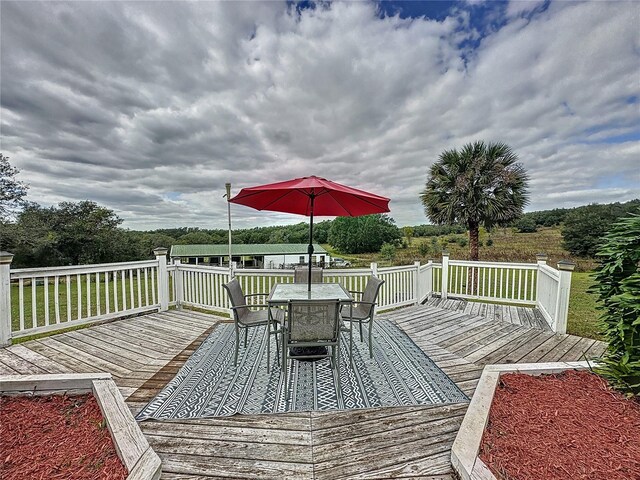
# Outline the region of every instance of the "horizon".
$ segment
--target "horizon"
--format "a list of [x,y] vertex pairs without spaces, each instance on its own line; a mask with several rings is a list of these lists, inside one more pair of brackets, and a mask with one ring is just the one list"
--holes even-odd
[[[195,3],[32,3],[4,1],[1,5],[0,101],[2,108],[2,151],[21,172],[17,178],[30,184],[28,199],[46,207],[64,201],[90,200],[115,211],[127,229],[144,231],[171,228],[227,229],[224,184],[231,181],[234,194],[241,188],[313,174],[391,198],[390,214],[398,226],[429,224],[418,197],[426,181],[428,169],[442,151],[476,140],[505,142],[513,148],[531,179],[528,212],[640,199],[640,89],[637,81],[640,70],[640,5],[633,2],[491,2],[473,1],[415,2],[395,1],[319,4],[308,2]],[[303,223],[307,217],[259,211],[232,205],[233,228]]]
[[[156,229],[142,230],[131,229],[127,227],[123,227],[133,231],[146,232],[160,230],[185,229],[206,230],[218,230],[228,232],[227,226],[221,227],[197,227],[185,225],[184,226],[160,227]],[[303,220],[288,224],[265,225],[250,227],[231,228],[233,230],[247,230],[255,228],[277,228],[301,225],[308,226],[308,221]],[[626,203],[636,201],[640,202],[640,198],[635,198],[622,202],[614,202],[606,203],[593,202],[588,204],[580,205],[573,207],[567,207],[570,209],[583,207],[591,205],[604,205],[618,203]],[[400,228],[409,227],[414,227],[426,225],[433,226],[448,226],[430,223],[427,218],[425,223],[419,223],[403,225],[396,225]],[[525,211],[523,214],[549,211],[558,209],[560,208],[550,208],[552,209]],[[325,217],[320,217],[325,219],[313,223],[314,225],[326,221],[333,221]],[[499,228],[510,228],[508,227],[496,227]],[[309,217],[300,217],[304,219]],[[293,243],[291,242],[283,242],[286,243]]]

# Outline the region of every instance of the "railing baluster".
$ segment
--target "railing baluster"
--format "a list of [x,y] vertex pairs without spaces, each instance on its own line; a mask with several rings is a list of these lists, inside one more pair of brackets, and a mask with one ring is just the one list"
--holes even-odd
[[44,299],[44,314],[45,326],[48,326],[50,322],[49,313],[49,293],[48,276],[44,276],[46,277],[43,277]]
[[86,294],[87,302],[86,306],[87,318],[91,317],[92,316],[91,307],[91,277],[90,273],[85,275],[86,279]]
[[72,319],[72,315],[71,294],[71,287],[72,289],[71,279],[70,275],[66,275],[66,282],[65,287],[66,291],[67,309],[67,321],[71,321]]
[[137,287],[138,307],[142,307],[142,287],[141,282],[141,270],[138,268],[136,271]]
[[114,306],[114,312],[118,312],[119,311],[118,290],[118,272],[114,270],[113,275],[113,284]]
[[19,282],[19,326],[20,330],[25,330],[24,311],[24,279],[20,277]]
[[105,289],[104,287],[105,293],[105,304],[106,314],[110,314],[110,301],[109,280],[109,272],[105,272]]
[[81,275],[77,273],[76,279],[77,299],[77,318],[78,320],[82,318],[82,292]]
[[99,272],[96,272],[95,276],[96,288],[96,315],[99,316],[101,315],[101,302],[100,281],[100,276]]
[[37,319],[37,307],[36,296],[37,282],[36,277],[31,277],[31,304],[32,324],[32,328],[36,328],[38,326]]
[[122,307],[122,311],[127,310],[126,291],[126,279],[125,270],[121,270],[120,272],[121,276],[121,289]]
[[60,323],[60,313],[59,308],[60,310],[59,293],[59,276],[55,274],[54,279],[54,311],[56,325]]
[[[145,300],[145,305],[149,306],[149,286],[148,279],[149,275],[148,268],[144,267],[144,280]],[[175,272],[180,275],[183,273],[181,272]]]

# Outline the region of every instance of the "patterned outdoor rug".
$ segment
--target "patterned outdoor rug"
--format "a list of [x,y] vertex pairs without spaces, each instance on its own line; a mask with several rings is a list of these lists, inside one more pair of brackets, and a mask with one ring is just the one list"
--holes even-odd
[[360,342],[356,327],[354,331],[353,367],[348,358],[348,335],[343,333],[340,364],[340,376],[342,384],[342,395],[339,399],[335,387],[334,372],[328,359],[312,362],[290,361],[287,374],[289,399],[285,399],[283,378],[276,357],[275,338],[271,339],[271,371],[267,374],[265,332],[263,328],[250,329],[247,349],[241,345],[238,366],[234,368],[234,325],[220,324],[189,359],[178,373],[156,397],[138,413],[137,420],[226,416],[236,414],[278,413],[291,411],[356,409],[373,407],[419,405],[461,402],[469,400],[459,389],[404,332],[388,320],[379,319],[374,327],[374,358],[370,360],[365,327],[365,342]]

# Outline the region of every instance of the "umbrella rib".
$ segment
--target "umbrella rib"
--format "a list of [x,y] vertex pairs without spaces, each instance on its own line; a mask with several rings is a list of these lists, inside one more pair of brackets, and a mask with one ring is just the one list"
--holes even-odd
[[[380,208],[380,205],[379,205],[368,200],[363,197],[358,197],[360,200],[371,205],[375,207]],[[387,211],[389,211],[388,208],[387,206]]]
[[329,191],[330,196],[335,200],[337,204],[347,212],[349,216],[353,217],[353,216],[350,210],[339,201],[339,200],[334,197],[333,192]]
[[288,191],[282,195],[276,198],[267,204],[263,206],[260,210],[262,210],[266,209],[272,205],[273,204],[279,201],[288,195],[295,190],[290,190]]

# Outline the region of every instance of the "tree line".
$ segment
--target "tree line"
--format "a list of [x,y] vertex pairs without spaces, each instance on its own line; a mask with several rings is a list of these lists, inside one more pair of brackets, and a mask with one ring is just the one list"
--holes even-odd
[[[468,232],[472,250],[477,251],[477,229],[481,226],[490,229],[497,226],[511,226],[522,232],[534,232],[540,227],[561,225],[565,248],[576,256],[591,257],[595,255],[603,237],[615,221],[633,212],[640,212],[640,199],[624,203],[594,204],[568,209],[557,209],[519,214],[527,198],[526,183],[527,177],[515,161],[517,157],[504,145],[476,142],[459,150],[446,151],[430,170],[430,177],[421,197],[428,217],[437,224],[398,228],[388,215],[371,215],[360,217],[339,217],[332,221],[317,222],[314,226],[314,242],[330,244],[341,253],[374,253],[410,244],[412,237],[431,237]],[[138,231],[121,228],[122,221],[114,211],[90,201],[64,202],[48,208],[25,200],[28,186],[16,180],[17,170],[9,165],[8,158],[0,154],[0,249],[14,253],[14,268],[134,261],[152,258],[152,248],[183,244],[227,244],[228,232],[224,229],[204,229],[188,227]],[[308,222],[292,225],[233,229],[231,242],[238,244],[280,243],[308,243]],[[491,202],[487,203],[486,192],[492,189]],[[468,204],[478,205],[461,215]],[[499,172],[503,172],[505,182],[500,181]],[[513,190],[521,190],[514,198]]]
[[[114,211],[90,201],[64,202],[47,208],[34,203],[26,203],[14,219],[4,218],[1,223],[0,234],[0,249],[14,253],[13,268],[40,267],[132,261],[153,258],[152,249],[159,247],[170,247],[175,244],[226,244],[228,240],[228,231],[223,229],[204,229],[187,227],[139,231],[121,228],[122,221]],[[330,244],[344,252],[354,253],[377,252],[384,243],[399,244],[402,235],[391,218],[385,215],[371,215],[366,217],[344,218],[314,224],[314,242]],[[232,230],[232,240],[233,244],[278,243],[308,243],[309,223],[302,222],[294,225],[261,227]]]

